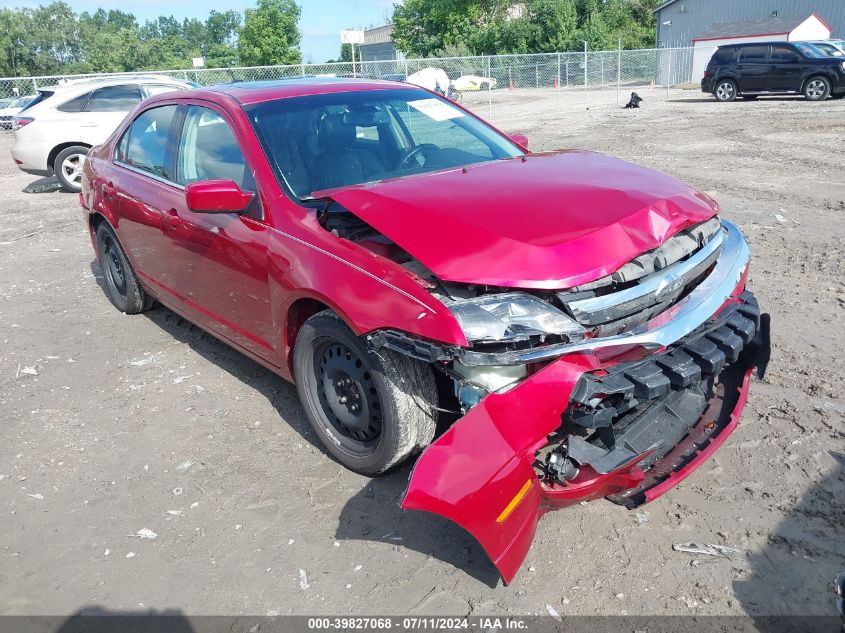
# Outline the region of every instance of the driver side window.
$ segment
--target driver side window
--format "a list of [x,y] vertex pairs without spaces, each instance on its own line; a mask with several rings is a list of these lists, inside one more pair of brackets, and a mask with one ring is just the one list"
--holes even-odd
[[256,185],[249,167],[246,162],[239,143],[228,123],[216,112],[207,108],[196,106],[190,106],[187,111],[180,141],[177,163],[177,182],[182,185],[205,180],[232,180],[244,191],[256,193]]

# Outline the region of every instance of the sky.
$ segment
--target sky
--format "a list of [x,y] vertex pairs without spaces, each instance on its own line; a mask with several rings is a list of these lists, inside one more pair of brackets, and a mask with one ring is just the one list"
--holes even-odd
[[[300,28],[302,35],[301,48],[304,60],[319,63],[339,56],[340,46],[340,31],[349,28],[363,28],[384,24],[392,11],[393,4],[400,0],[297,0],[302,9]],[[204,0],[200,2],[188,0],[134,0],[130,2],[115,0],[66,0],[75,12],[87,11],[92,12],[98,8],[123,10],[134,14],[140,24],[146,20],[162,15],[173,15],[180,19],[187,17],[206,18],[210,10],[224,11],[230,9],[241,11],[256,5],[255,0]],[[36,1],[30,0],[0,0],[0,7],[36,6],[49,3],[49,0]]]

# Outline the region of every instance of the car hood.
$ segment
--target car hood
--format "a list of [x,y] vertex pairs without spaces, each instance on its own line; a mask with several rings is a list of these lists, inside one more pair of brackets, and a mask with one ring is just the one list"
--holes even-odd
[[316,192],[315,196],[331,198],[407,251],[443,281],[522,288],[561,289],[583,284],[610,274],[635,257],[658,246],[680,230],[716,215],[719,206],[709,197],[672,177],[614,158],[587,151],[571,150],[536,154],[414,176]]

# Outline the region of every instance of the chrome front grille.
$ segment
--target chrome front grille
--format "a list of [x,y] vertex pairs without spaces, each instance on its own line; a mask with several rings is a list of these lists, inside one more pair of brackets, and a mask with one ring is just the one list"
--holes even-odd
[[717,218],[697,225],[678,234],[656,249],[636,258],[611,275],[590,284],[559,293],[558,298],[569,313],[583,326],[595,328],[600,336],[610,335],[646,322],[675,303],[694,286],[719,257],[724,240],[724,232]]

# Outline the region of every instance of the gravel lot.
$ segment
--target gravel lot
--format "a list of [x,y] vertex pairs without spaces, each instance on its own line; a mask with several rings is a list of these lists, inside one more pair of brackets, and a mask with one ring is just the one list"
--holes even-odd
[[[845,394],[845,282],[845,175],[845,100],[815,104],[788,98],[721,105],[694,92],[677,93],[670,103],[648,94],[641,110],[615,108],[615,94],[594,95],[592,104],[574,105],[555,93],[524,95],[496,92],[492,120],[509,131],[526,132],[534,149],[591,148],[677,175],[721,201],[725,215],[746,231],[754,253],[751,287],[772,316],[774,351],[769,376],[755,383],[740,427],[710,462],[666,496],[634,513],[602,501],[548,515],[541,521],[533,548],[517,580],[505,588],[473,539],[441,519],[397,508],[410,468],[373,481],[346,471],[323,454],[310,430],[293,387],[162,308],[135,318],[116,313],[98,286],[99,275],[75,195],[20,193],[34,179],[19,172],[8,157],[9,134],[0,134],[0,340],[0,614],[68,614],[89,606],[136,611],[174,609],[189,614],[545,614],[547,604],[562,614],[834,614],[829,582],[845,565]],[[730,559],[673,552],[673,542],[726,544],[741,551]],[[465,101],[486,117],[487,102],[476,94]],[[143,528],[158,534],[153,540],[136,536]]]

